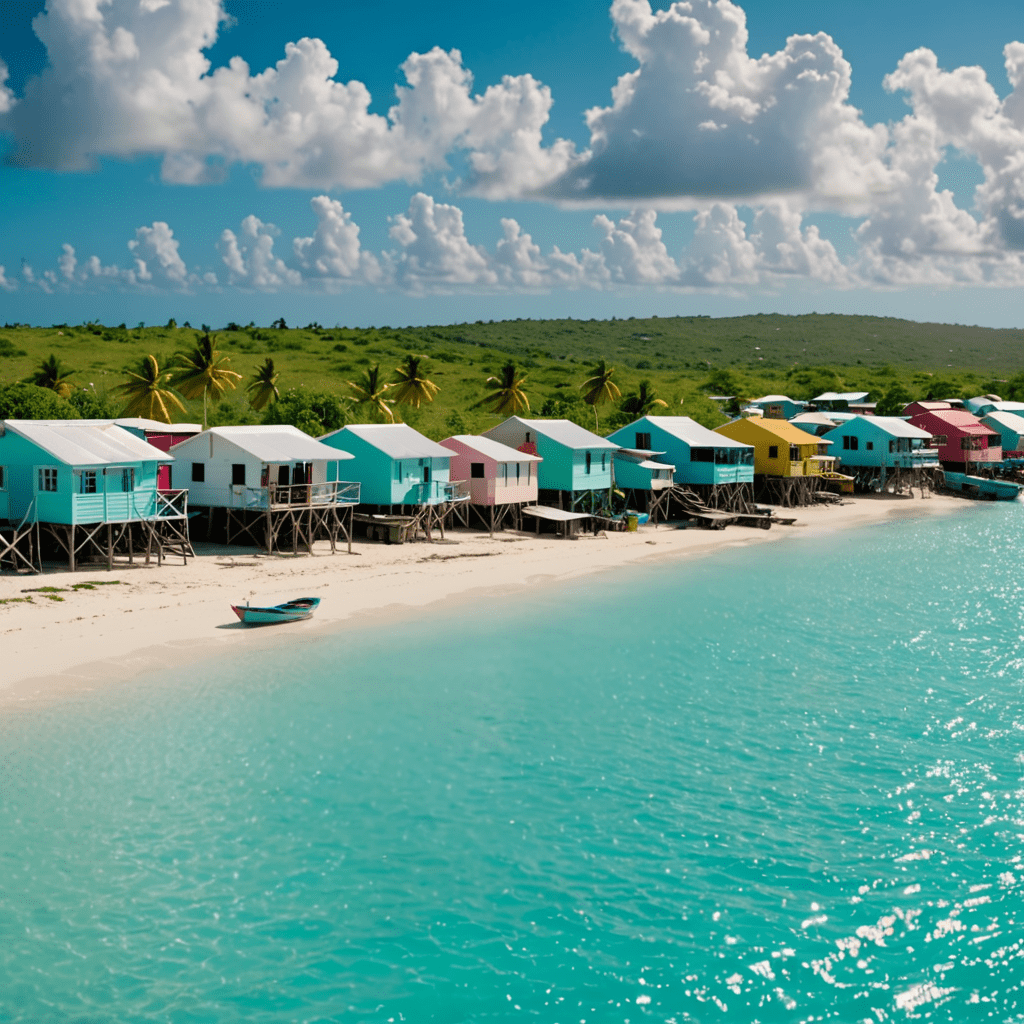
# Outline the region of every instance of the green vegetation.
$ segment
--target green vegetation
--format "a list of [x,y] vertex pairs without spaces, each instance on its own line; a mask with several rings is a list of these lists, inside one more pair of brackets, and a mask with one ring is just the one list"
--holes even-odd
[[[280,400],[253,411],[245,388],[204,388],[185,400],[188,420],[201,420],[206,397],[209,423],[291,422],[312,433],[387,415],[374,402],[353,403],[360,389],[392,403],[399,394],[396,368],[407,374],[410,353],[417,361],[413,381],[434,384],[436,392],[418,383],[405,390],[420,392],[420,405],[394,405],[396,415],[433,438],[486,430],[502,417],[479,403],[492,391],[487,379],[501,379],[506,365],[513,363],[535,416],[563,416],[593,430],[596,410],[584,402],[581,387],[601,360],[615,368],[614,382],[625,397],[609,399],[600,408],[600,427],[610,429],[632,419],[623,404],[653,395],[668,404],[657,412],[688,415],[712,427],[727,418],[708,395],[730,395],[743,399],[778,392],[805,399],[826,390],[863,390],[892,405],[903,397],[961,397],[993,392],[1005,398],[1024,398],[1024,331],[917,323],[889,318],[830,315],[789,316],[766,314],[737,318],[692,317],[596,320],[512,321],[415,328],[298,328],[228,325],[209,345],[216,369],[241,374],[249,383],[271,362]],[[121,414],[125,400],[113,390],[151,354],[160,366],[178,369],[181,354],[194,355],[206,333],[178,325],[180,318],[164,327],[128,328],[88,324],[37,329],[12,324],[0,329],[0,417],[51,418]],[[50,356],[78,370],[65,378],[73,387],[69,400],[36,385],[19,383],[37,372]],[[366,375],[375,365],[384,368],[373,381]]]

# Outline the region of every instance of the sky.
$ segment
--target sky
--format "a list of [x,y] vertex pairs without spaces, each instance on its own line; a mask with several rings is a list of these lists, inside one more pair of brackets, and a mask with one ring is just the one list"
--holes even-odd
[[811,0],[612,0],[523,0],[501,4],[448,0],[2,0],[0,42],[0,322],[250,323],[397,326],[522,318],[840,312],[992,326],[1022,326],[1024,270],[1024,11],[1017,0],[985,0],[968,8],[945,0],[859,0],[851,5]]

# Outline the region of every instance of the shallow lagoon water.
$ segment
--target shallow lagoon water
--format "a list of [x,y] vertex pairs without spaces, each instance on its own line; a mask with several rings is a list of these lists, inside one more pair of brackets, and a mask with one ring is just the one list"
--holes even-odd
[[494,1022],[1024,1020],[1024,707],[1024,506],[982,505],[948,518],[918,520],[610,573],[480,604],[439,609],[375,631],[362,627],[244,659],[222,660],[0,720],[0,1022]]

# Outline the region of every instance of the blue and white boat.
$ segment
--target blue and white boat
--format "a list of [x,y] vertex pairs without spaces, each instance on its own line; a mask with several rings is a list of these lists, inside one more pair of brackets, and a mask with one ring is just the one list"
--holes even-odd
[[299,598],[275,606],[257,607],[248,604],[231,607],[241,621],[248,625],[263,625],[302,620],[310,618],[320,603],[320,598]]

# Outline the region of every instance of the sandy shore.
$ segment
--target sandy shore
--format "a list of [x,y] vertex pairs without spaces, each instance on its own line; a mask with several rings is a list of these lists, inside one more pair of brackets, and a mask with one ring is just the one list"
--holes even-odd
[[[721,549],[791,540],[904,516],[947,514],[971,510],[972,503],[946,496],[910,499],[887,497],[850,498],[844,505],[793,510],[797,525],[767,530],[731,527],[721,531],[645,527],[635,534],[620,533],[569,541],[508,532],[491,539],[479,532],[455,531],[446,542],[387,545],[356,540],[352,554],[330,555],[326,544],[311,556],[254,556],[252,549],[207,546],[187,565],[116,566],[113,571],[48,572],[42,576],[0,576],[0,640],[0,704],[8,709],[130,679],[146,672],[203,657],[239,645],[294,643],[372,614],[374,623],[438,602],[460,598],[494,600],[503,592],[565,581],[630,564],[704,554]],[[253,603],[268,604],[300,596],[318,596],[323,600],[315,620],[262,630],[241,627],[228,606],[251,597]],[[33,588],[62,588],[55,601]],[[93,589],[70,590],[74,584],[99,584]]]

